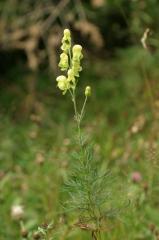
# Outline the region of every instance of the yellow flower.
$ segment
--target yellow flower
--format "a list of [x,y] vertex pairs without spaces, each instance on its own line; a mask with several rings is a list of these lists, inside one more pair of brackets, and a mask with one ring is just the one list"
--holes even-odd
[[67,77],[68,82],[72,82],[75,83],[75,78],[73,69],[69,69],[68,72],[68,79]]
[[65,91],[67,88],[67,80],[65,76],[62,75],[56,78],[57,83],[58,81],[57,85],[60,90]]
[[82,46],[78,44],[74,45],[72,49],[73,53],[81,53],[82,49]]
[[68,55],[66,53],[62,53],[60,56],[60,59],[59,66],[61,69],[61,71],[66,71],[67,70],[69,66]]
[[78,60],[79,62],[82,58],[83,57],[82,52],[82,46],[80,45],[74,45],[72,49],[73,55],[73,59],[77,61]]
[[82,46],[80,45],[74,45],[72,50],[73,54],[72,61],[72,68],[74,72],[74,75],[77,77],[79,77],[79,73],[82,69],[80,62],[83,56],[82,53]]
[[60,75],[60,76],[56,78],[57,83],[58,81],[57,85],[60,90],[64,92],[62,93],[65,94],[66,93],[68,89],[70,89],[71,86],[68,80],[64,75]]
[[[61,48],[63,51],[60,55],[60,60],[58,66],[60,67],[61,71],[67,71],[67,76],[62,75],[58,77],[57,76],[56,82],[57,80],[57,86],[63,93],[64,94],[70,89],[75,89],[76,85],[76,77],[79,77],[79,73],[82,69],[81,64],[81,62],[80,62],[83,57],[82,52],[82,46],[77,44],[72,47],[72,50],[71,47],[71,34],[69,29],[65,29],[64,32],[62,40],[62,44]],[[70,60],[69,58],[70,56]]]
[[64,37],[66,40],[71,38],[71,34],[69,29],[64,29]]
[[69,29],[65,29],[64,32],[64,34],[62,40],[62,44],[61,49],[64,51],[62,52],[68,53],[71,47],[71,34]]

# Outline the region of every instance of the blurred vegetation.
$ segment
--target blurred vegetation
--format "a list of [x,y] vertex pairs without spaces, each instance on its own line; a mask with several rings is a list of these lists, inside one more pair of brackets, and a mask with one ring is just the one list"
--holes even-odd
[[[70,160],[68,155],[74,147],[74,139],[69,137],[74,134],[74,122],[72,118],[72,108],[56,89],[55,78],[57,74],[58,56],[60,49],[60,41],[64,27],[70,28],[75,42],[84,45],[84,56],[81,88],[86,81],[92,86],[93,95],[88,105],[88,113],[84,125],[85,130],[93,141],[95,154],[103,169],[108,167],[114,171],[119,179],[127,184],[131,196],[136,200],[130,211],[126,208],[121,220],[111,226],[105,234],[102,239],[145,240],[158,239],[159,223],[158,211],[159,207],[158,169],[159,139],[159,84],[158,80],[159,76],[158,64],[159,60],[159,32],[158,28],[159,16],[158,12],[159,4],[158,0],[130,0],[94,0],[86,1],[74,0],[46,1],[29,0],[25,1],[15,0],[0,0],[0,64],[1,68],[0,75],[0,212],[0,239],[4,240],[17,239],[22,239],[22,230],[18,222],[13,219],[11,213],[12,206],[18,204],[24,206],[23,224],[29,233],[37,231],[38,226],[54,221],[58,227],[60,235],[59,239],[89,239],[87,232],[75,228],[70,232],[71,222],[67,222],[67,216],[62,216],[61,202],[66,198],[61,190],[63,183],[67,178]],[[145,46],[141,41],[147,28],[151,29],[144,40]],[[138,181],[134,180],[133,175],[136,171],[142,178]],[[82,89],[78,97],[80,102],[82,93]]]

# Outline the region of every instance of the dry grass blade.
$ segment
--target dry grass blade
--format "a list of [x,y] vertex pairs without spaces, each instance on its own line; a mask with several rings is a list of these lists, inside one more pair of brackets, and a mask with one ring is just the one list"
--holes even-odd
[[148,50],[147,41],[148,35],[149,37],[150,30],[151,29],[147,28],[144,33],[141,39],[141,42],[144,49]]

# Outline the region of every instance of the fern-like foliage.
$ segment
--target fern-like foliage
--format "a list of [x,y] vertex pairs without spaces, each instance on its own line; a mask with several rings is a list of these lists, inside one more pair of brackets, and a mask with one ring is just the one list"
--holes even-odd
[[71,168],[71,173],[68,180],[65,184],[65,190],[69,196],[68,200],[65,206],[66,211],[72,211],[76,217],[78,216],[77,224],[76,225],[80,227],[85,229],[90,230],[95,233],[103,230],[107,228],[107,223],[111,217],[111,219],[115,217],[119,216],[119,212],[127,205],[123,197],[123,187],[118,184],[112,173],[108,170],[102,171],[96,160],[94,159],[93,148],[90,144],[87,144],[82,141],[82,145],[79,147],[79,151],[75,152],[72,156],[74,165]]

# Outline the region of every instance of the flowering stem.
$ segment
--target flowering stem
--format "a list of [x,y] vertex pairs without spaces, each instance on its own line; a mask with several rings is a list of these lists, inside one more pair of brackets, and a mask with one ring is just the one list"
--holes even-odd
[[78,114],[79,116],[78,112],[77,107],[75,94],[75,90],[73,90],[73,98],[72,99],[74,106],[75,116],[77,122],[78,120]]
[[81,110],[80,114],[78,113],[76,99],[75,91],[74,89],[72,94],[71,94],[74,107],[75,115],[75,119],[77,123],[78,133],[79,141],[81,148],[83,144],[82,142],[81,129],[81,122],[84,116],[84,112],[86,105],[88,97],[86,96]]
[[[93,169],[91,170],[88,165],[88,161],[90,158],[89,153],[87,153],[87,146],[84,145],[84,140],[81,129],[81,123],[83,119],[85,114],[85,110],[88,97],[91,95],[91,87],[87,85],[84,92],[85,98],[82,106],[79,110],[76,99],[76,89],[78,81],[78,78],[82,69],[81,64],[81,60],[83,57],[82,50],[82,46],[77,44],[72,47],[71,42],[71,35],[69,29],[64,29],[64,35],[62,39],[62,44],[61,48],[63,52],[60,55],[60,59],[59,66],[62,71],[66,71],[66,75],[61,75],[56,79],[58,88],[63,92],[63,96],[67,91],[70,93],[73,104],[74,112],[74,116],[77,126],[77,133],[79,149],[79,155],[80,165],[84,175],[86,176],[84,180],[79,177],[79,181],[83,181],[82,183],[86,185],[84,192],[84,197],[86,193],[88,199],[86,204],[88,205],[86,210],[89,218],[96,222],[96,229],[92,231],[92,240],[100,240],[100,233],[98,229],[100,229],[98,215],[96,212],[96,210],[92,190],[93,189],[89,187],[92,180],[90,181],[92,175]],[[82,208],[84,204],[82,201]],[[78,180],[78,174],[77,177]],[[82,177],[83,179],[83,174]]]

